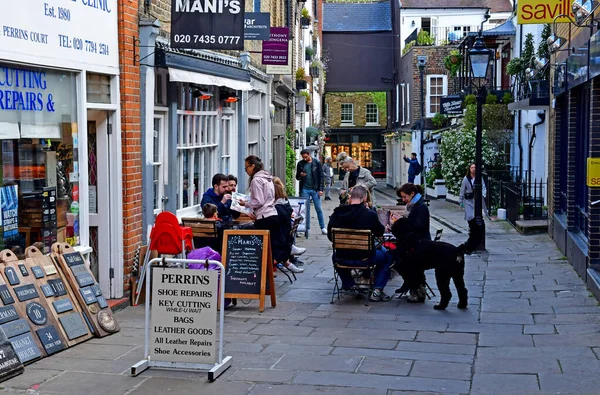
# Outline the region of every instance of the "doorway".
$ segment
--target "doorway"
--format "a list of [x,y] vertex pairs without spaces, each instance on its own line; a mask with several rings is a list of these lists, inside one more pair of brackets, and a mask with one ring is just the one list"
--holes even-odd
[[113,296],[114,267],[117,259],[112,252],[118,250],[111,234],[115,233],[111,227],[113,216],[111,210],[111,201],[113,184],[111,180],[112,167],[118,158],[111,158],[111,135],[112,131],[111,118],[114,112],[108,111],[89,110],[87,114],[88,184],[89,220],[89,244],[93,250],[90,256],[90,267],[104,294]]

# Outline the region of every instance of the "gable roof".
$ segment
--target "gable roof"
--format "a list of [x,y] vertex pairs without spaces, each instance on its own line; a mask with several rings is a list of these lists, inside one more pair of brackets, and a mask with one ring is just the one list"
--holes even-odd
[[391,6],[389,1],[384,2],[364,3],[323,3],[323,32],[369,32],[392,31],[392,23],[391,19],[392,15]]
[[489,8],[491,13],[502,12],[512,12],[513,8],[510,0],[400,0],[401,4],[401,8],[414,8],[419,9],[434,8],[432,9],[441,8]]

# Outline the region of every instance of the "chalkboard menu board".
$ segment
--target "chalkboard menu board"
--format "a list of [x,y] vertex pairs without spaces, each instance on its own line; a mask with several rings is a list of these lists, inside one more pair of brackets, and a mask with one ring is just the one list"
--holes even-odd
[[228,237],[227,242],[225,285],[226,292],[240,294],[259,294],[260,291],[263,254],[263,237],[252,234],[247,235],[235,235]]
[[264,311],[264,298],[266,294],[271,295],[271,303],[274,308],[276,304],[273,277],[272,257],[270,243],[269,230],[229,230],[224,232],[223,243],[223,263],[225,267],[225,296],[233,298],[259,299],[260,311]]

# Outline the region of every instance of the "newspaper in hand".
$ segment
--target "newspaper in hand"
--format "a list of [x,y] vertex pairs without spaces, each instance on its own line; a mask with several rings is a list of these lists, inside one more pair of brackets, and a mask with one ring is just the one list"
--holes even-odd
[[231,209],[247,215],[253,214],[252,213],[252,209],[248,207],[240,205],[239,202],[241,200],[248,202],[250,199],[250,195],[240,193],[236,192],[234,192],[230,195],[232,195],[232,200]]

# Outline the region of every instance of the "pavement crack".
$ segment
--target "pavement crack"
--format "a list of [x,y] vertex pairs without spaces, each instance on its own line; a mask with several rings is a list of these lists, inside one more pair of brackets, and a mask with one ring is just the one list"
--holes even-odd
[[270,370],[275,370],[275,366],[287,355],[285,354],[281,356],[269,369]]
[[361,360],[360,360],[358,365],[357,366],[354,371],[354,373],[358,373],[358,372],[361,367],[363,363],[366,358],[367,357],[361,356]]

